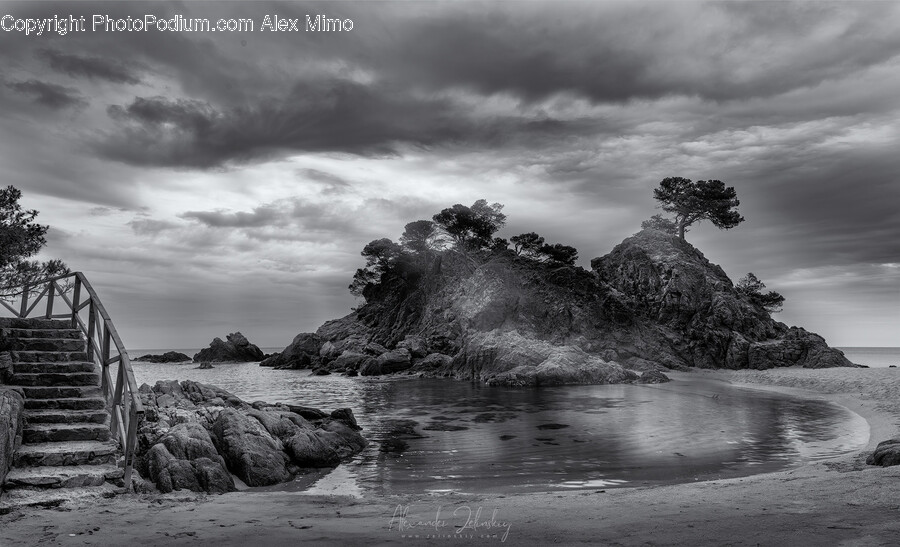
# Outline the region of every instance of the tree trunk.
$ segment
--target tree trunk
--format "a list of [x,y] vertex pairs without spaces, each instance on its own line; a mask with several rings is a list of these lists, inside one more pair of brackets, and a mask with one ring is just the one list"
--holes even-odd
[[685,224],[683,223],[679,223],[678,227],[679,231],[679,236],[683,241],[685,238]]

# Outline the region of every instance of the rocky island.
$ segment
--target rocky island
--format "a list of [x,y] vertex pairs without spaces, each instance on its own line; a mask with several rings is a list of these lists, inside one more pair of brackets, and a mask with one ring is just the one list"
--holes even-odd
[[253,344],[240,332],[237,332],[226,335],[226,342],[217,337],[215,337],[208,347],[203,349],[193,356],[193,363],[214,362],[249,362],[260,361],[264,359],[265,355],[257,346]]
[[183,353],[174,351],[169,351],[162,354],[148,354],[132,359],[136,362],[163,363],[182,363],[191,361],[191,357]]
[[403,372],[467,379],[495,385],[522,386],[666,381],[662,371],[691,368],[758,369],[793,366],[812,368],[855,366],[817,335],[773,320],[757,287],[736,286],[722,268],[708,261],[699,250],[660,223],[646,223],[644,229],[616,246],[610,253],[592,260],[590,271],[573,264],[578,251],[563,245],[548,246],[534,233],[512,237],[514,248],[485,228],[478,244],[464,239],[436,245],[433,234],[451,233],[437,224],[454,209],[488,225],[500,225],[500,205],[488,206],[482,199],[471,207],[455,206],[435,216],[435,220],[409,223],[399,245],[385,238],[366,245],[367,268],[358,270],[352,286],[366,303],[345,317],[324,323],[315,333],[299,333],[284,351],[260,363],[264,366],[369,375]]

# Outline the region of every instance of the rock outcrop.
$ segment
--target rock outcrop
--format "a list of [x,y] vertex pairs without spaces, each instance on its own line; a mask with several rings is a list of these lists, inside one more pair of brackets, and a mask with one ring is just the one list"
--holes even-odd
[[21,443],[24,423],[24,395],[19,389],[8,388],[0,385],[0,485],[2,485],[11,466],[13,455]]
[[592,260],[592,270],[537,262],[506,251],[494,252],[478,265],[447,251],[427,271],[386,276],[365,290],[366,304],[346,317],[327,322],[314,333],[301,333],[284,353],[271,359],[272,365],[365,375],[400,373],[452,377],[502,385],[553,385],[575,383],[665,382],[667,378],[660,371],[690,367],[761,369],[786,366],[820,367],[853,366],[840,351],[829,347],[820,336],[773,320],[765,309],[741,294],[720,267],[710,263],[700,251],[678,237],[647,229],[617,245],[608,255]]
[[221,493],[235,490],[234,475],[249,486],[262,486],[288,481],[306,468],[329,467],[361,451],[366,445],[351,409],[337,409],[329,415],[316,409],[258,402],[250,404],[219,388],[191,381],[159,381],[152,388],[145,384],[139,389],[146,413],[139,432],[136,469],[160,491],[167,492],[180,488],[211,493]]
[[193,362],[197,363],[206,362],[248,362],[263,361],[265,354],[255,345],[250,343],[248,339],[239,332],[227,335],[226,342],[217,337],[211,342],[209,347],[202,350],[193,357]]
[[866,463],[869,465],[877,465],[886,467],[891,466],[900,465],[900,438],[880,442],[877,446],[874,452],[867,458]]
[[138,362],[163,363],[178,363],[189,362],[193,359],[191,357],[183,353],[172,351],[161,354],[148,354],[133,359],[133,361]]

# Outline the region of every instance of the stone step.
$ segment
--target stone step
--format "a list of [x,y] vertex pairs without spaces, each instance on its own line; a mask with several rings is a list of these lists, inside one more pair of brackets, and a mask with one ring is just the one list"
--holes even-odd
[[63,488],[73,488],[91,486],[100,486],[109,481],[114,481],[123,477],[124,470],[113,464],[108,463],[97,465],[18,467],[10,470],[3,487],[9,489],[21,487]]
[[42,423],[32,424],[28,423],[23,430],[23,443],[28,444],[50,442],[75,441],[106,441],[110,439],[109,425],[103,423]]
[[10,352],[12,362],[27,362],[31,363],[38,362],[54,362],[77,361],[88,361],[86,351],[67,352],[61,351],[36,351],[14,350]]
[[13,363],[13,372],[18,373],[62,373],[85,372],[94,372],[96,367],[94,363],[86,361],[76,361],[72,362],[49,362],[27,363]]
[[79,339],[51,338],[23,338],[9,338],[10,349],[16,351],[58,352],[83,352],[87,349],[84,341]]
[[25,444],[19,447],[13,458],[13,466],[17,467],[93,465],[115,463],[118,455],[118,447],[114,440],[101,442],[97,441],[78,441]]
[[[33,398],[26,398],[25,403],[26,410],[48,409],[71,410],[88,410],[103,409],[107,406],[105,399],[99,396],[94,397],[54,398],[41,399]],[[99,395],[99,388],[97,392]]]
[[92,500],[116,497],[116,495],[125,493],[125,488],[107,482],[100,486],[73,488],[55,489],[24,487],[12,489],[0,498],[0,515],[6,515],[15,510],[27,507],[41,507],[46,508],[59,507],[63,505],[74,507],[82,507],[89,506]]
[[81,329],[36,329],[14,328],[4,328],[4,334],[9,338],[15,338],[19,339],[24,338],[67,339],[83,339]]
[[31,424],[46,423],[107,423],[108,414],[105,409],[82,410],[54,409],[50,409],[30,410],[26,409],[24,413],[25,423]]
[[20,386],[42,386],[46,387],[55,386],[98,386],[100,382],[100,374],[93,372],[53,373],[48,372],[36,373],[17,373],[11,375],[11,383]]
[[12,318],[4,317],[0,319],[0,328],[36,329],[51,329],[55,330],[70,329],[72,325],[70,320],[60,319],[48,319],[35,317],[23,319],[21,318]]
[[26,408],[30,399],[51,399],[70,398],[103,397],[101,388],[96,386],[22,386],[26,399]]

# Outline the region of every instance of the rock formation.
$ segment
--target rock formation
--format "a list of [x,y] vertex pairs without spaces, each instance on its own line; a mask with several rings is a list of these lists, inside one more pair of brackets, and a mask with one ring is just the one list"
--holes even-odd
[[877,446],[874,452],[867,458],[866,463],[869,465],[877,465],[886,467],[891,466],[900,465],[900,438],[880,442]]
[[853,366],[840,351],[829,347],[820,336],[774,321],[765,309],[742,295],[720,267],[710,263],[701,252],[682,239],[656,230],[644,230],[615,247],[608,255],[592,260],[592,270],[542,263],[500,250],[476,265],[451,252],[444,252],[428,271],[385,276],[365,292],[367,303],[346,317],[325,323],[316,333],[300,333],[285,351],[261,364],[286,368],[311,368],[363,375],[399,372],[472,379],[490,384],[526,386],[584,383],[656,382],[667,380],[660,370],[688,368],[745,368]]
[[24,409],[24,396],[20,389],[7,388],[0,385],[0,485],[3,484],[12,463],[12,458],[22,441]]
[[221,493],[236,490],[232,474],[249,486],[269,485],[290,480],[305,468],[329,467],[362,450],[366,443],[350,409],[337,409],[329,415],[316,409],[258,402],[249,404],[220,388],[191,381],[159,381],[152,388],[145,383],[139,389],[146,413],[139,432],[135,468],[160,491],[167,492],[178,489]]
[[138,362],[163,363],[176,363],[189,362],[191,361],[191,357],[183,353],[172,351],[170,351],[163,354],[148,354],[133,359],[133,361]]
[[247,362],[262,361],[265,357],[264,353],[255,345],[250,343],[248,339],[239,332],[227,335],[227,341],[223,341],[217,337],[211,342],[209,347],[201,350],[200,352],[193,356],[193,362],[200,363],[205,361],[212,362]]

